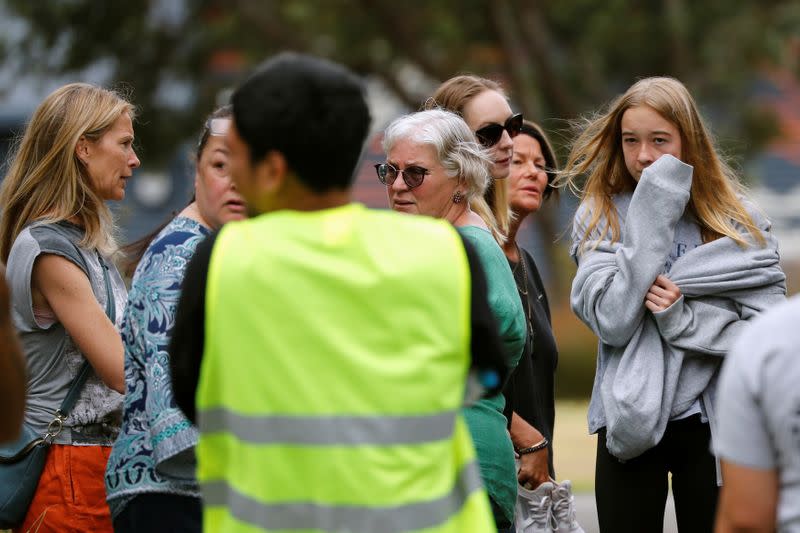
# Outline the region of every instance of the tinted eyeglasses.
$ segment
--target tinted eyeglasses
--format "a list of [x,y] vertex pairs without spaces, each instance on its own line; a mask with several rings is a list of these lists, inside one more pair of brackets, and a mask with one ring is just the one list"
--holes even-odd
[[375,164],[375,167],[378,178],[382,184],[389,186],[393,184],[400,174],[403,180],[410,190],[421,185],[426,175],[431,173],[429,170],[418,166],[410,166],[402,170],[396,168],[388,163]]
[[503,125],[493,123],[478,129],[475,134],[480,144],[487,148],[493,146],[499,142],[502,136],[504,130],[508,132],[509,136],[513,138],[519,134],[523,125],[523,115],[520,113],[510,116]]

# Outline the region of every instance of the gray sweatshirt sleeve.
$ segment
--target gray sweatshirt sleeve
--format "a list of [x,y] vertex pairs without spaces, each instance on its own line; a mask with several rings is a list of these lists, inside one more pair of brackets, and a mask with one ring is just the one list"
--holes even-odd
[[[644,298],[658,274],[662,273],[674,236],[674,227],[683,214],[690,195],[693,168],[672,156],[664,155],[644,171],[634,192],[622,227],[622,241],[615,246],[606,241],[593,248],[596,241],[590,235],[580,251],[573,245],[573,256],[578,264],[578,271],[573,282],[571,297],[572,309],[580,319],[586,323],[605,344],[621,347],[627,344],[644,315]],[[586,230],[587,213],[584,208],[576,214],[573,241],[579,243]]]
[[711,297],[687,299],[682,295],[673,305],[662,311],[653,314],[662,337],[675,347],[709,355],[724,356],[732,344],[747,325],[746,320],[757,313],[744,307],[739,313],[729,299]]
[[[708,355],[724,356],[752,319],[767,310],[785,301],[785,277],[779,266],[775,250],[775,261],[773,265],[755,267],[761,284],[747,295],[739,294],[736,302],[726,295],[715,296],[687,297],[683,295],[669,308],[653,314],[660,333],[665,340],[675,347]],[[740,262],[743,270],[749,262],[743,259]],[[764,249],[765,255],[771,251]]]
[[[722,238],[703,245],[693,252],[714,248],[715,254],[705,254],[706,259],[693,266],[693,276],[687,276],[685,261],[693,254],[687,254],[673,266],[670,277],[681,289],[683,295],[669,308],[653,314],[661,336],[675,347],[709,355],[724,356],[751,319],[785,300],[785,276],[780,266],[777,240],[769,230],[769,221],[761,218],[750,208],[751,215],[763,233],[765,247],[753,242],[745,249],[737,245],[730,239]],[[699,290],[699,286],[704,286],[707,290]]]

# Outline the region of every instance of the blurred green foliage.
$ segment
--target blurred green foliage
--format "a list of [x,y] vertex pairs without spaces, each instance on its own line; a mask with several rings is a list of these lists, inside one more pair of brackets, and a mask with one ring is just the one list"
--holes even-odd
[[[148,156],[157,160],[167,155],[177,139],[184,137],[213,106],[217,91],[236,82],[250,66],[278,50],[291,49],[318,54],[343,62],[361,73],[379,77],[408,105],[415,108],[441,80],[467,70],[505,80],[517,106],[530,117],[568,119],[595,109],[637,78],[657,74],[673,75],[683,80],[698,98],[720,108],[725,138],[747,134],[748,142],[734,149],[754,150],[774,129],[750,128],[748,84],[762,67],[777,66],[797,70],[800,5],[797,1],[715,0],[694,3],[687,0],[532,1],[522,0],[414,0],[403,3],[387,0],[142,0],[131,2],[96,2],[89,0],[6,0],[8,10],[26,20],[30,30],[14,54],[23,56],[17,68],[74,73],[101,59],[113,67],[113,79],[130,85],[143,114],[138,132]],[[176,108],[159,101],[158,92],[169,82],[187,83],[195,92],[191,102]]]

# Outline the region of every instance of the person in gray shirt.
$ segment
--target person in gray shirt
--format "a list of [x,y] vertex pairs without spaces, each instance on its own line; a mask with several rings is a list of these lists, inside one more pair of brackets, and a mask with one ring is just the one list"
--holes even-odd
[[728,355],[721,374],[717,403],[719,425],[715,448],[721,460],[723,481],[716,527],[717,533],[777,531],[783,533],[800,532],[800,386],[800,328],[800,294],[758,318],[744,332]]
[[564,172],[564,181],[583,192],[574,222],[571,254],[578,266],[571,293],[571,309],[598,337],[598,359],[588,417],[590,433],[598,433],[595,478],[598,519],[601,531],[617,533],[661,531],[668,492],[672,488],[679,532],[707,532],[713,529],[719,482],[716,460],[710,449],[716,422],[714,402],[719,367],[736,336],[751,318],[785,300],[785,276],[779,266],[778,244],[767,219],[744,197],[735,175],[718,154],[685,85],[672,78],[657,77],[640,79],[593,120],[589,120],[575,141]]
[[[118,93],[84,83],[71,83],[54,90],[36,109],[17,144],[0,191],[3,214],[0,224],[0,261],[6,262],[6,276],[11,296],[11,319],[18,334],[28,373],[24,425],[39,436],[48,431],[53,440],[35,494],[19,530],[104,532],[113,530],[105,498],[104,473],[110,450],[119,430],[124,386],[122,341],[118,331],[128,292],[111,258],[116,249],[113,218],[106,202],[123,200],[128,181],[140,163],[133,147],[134,106]],[[82,368],[89,368],[71,411],[65,417],[57,411]]]

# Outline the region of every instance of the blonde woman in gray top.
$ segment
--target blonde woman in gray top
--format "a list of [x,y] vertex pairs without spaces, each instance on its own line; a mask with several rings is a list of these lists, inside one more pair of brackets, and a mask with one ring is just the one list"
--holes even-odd
[[54,439],[35,496],[20,530],[63,531],[112,531],[103,480],[105,464],[119,429],[124,384],[123,348],[117,325],[109,317],[121,318],[127,289],[110,258],[115,249],[112,218],[106,202],[123,200],[126,184],[140,163],[133,148],[133,105],[115,92],[79,82],[58,88],[40,104],[22,136],[0,192],[0,204],[5,208],[0,226],[0,260],[7,262],[7,279],[11,289],[12,321],[18,330],[28,369],[28,388],[25,424],[43,435],[84,362],[90,363],[90,374],[62,430]]

